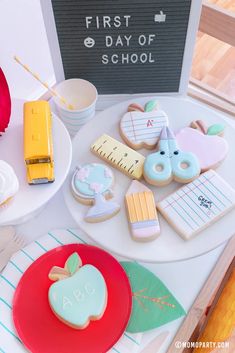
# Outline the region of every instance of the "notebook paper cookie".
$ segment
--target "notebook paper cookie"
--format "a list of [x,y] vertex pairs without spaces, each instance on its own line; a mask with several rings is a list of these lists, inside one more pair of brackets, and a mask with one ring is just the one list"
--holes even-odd
[[199,178],[177,190],[177,191],[167,197],[157,204],[157,208],[166,219],[185,240],[189,240],[201,231],[222,217],[235,206],[235,190],[214,171],[210,170],[202,174],[201,174]]
[[139,153],[111,137],[109,135],[103,134],[91,147],[91,151],[99,157],[128,176],[133,179],[141,179],[143,172],[143,168],[145,157]]
[[152,191],[143,184],[135,180],[131,184],[126,194],[125,199],[126,206],[130,227],[131,234],[134,240],[143,242],[152,240],[156,238],[160,233],[160,227],[157,214],[154,198]]

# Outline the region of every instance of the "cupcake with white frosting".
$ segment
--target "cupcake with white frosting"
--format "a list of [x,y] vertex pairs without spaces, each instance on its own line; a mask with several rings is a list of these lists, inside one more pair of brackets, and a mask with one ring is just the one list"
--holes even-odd
[[12,167],[6,162],[2,160],[0,160],[0,207],[7,205],[8,203],[14,196],[17,192],[19,188],[19,184],[18,179]]

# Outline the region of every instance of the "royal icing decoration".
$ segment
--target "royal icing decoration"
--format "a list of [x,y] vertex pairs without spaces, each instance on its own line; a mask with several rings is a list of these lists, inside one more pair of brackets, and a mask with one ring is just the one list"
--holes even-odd
[[147,241],[155,239],[160,233],[160,227],[158,218],[153,194],[151,190],[141,183],[133,180],[125,196],[125,200],[126,206],[130,227],[131,234],[134,240],[139,241]]
[[95,141],[95,142],[91,147],[91,151],[96,155],[131,178],[134,179],[141,179],[143,172],[143,166],[145,158],[144,156],[125,145],[111,137],[105,134]]
[[144,108],[139,104],[137,103],[133,103],[129,105],[128,108],[128,112],[135,111],[139,111],[144,112]]
[[119,211],[120,207],[117,203],[111,201],[107,202],[105,198],[112,197],[112,187],[114,180],[113,174],[109,168],[101,164],[93,163],[78,167],[73,176],[72,181],[72,190],[74,195],[79,201],[87,203],[91,203],[93,205],[88,211],[84,219],[88,222],[97,222],[102,221],[111,217],[115,215]]
[[131,333],[144,332],[161,326],[179,318],[185,315],[185,311],[173,295],[163,283],[150,271],[137,263],[131,262],[120,262],[125,271],[130,281],[132,291],[133,303],[131,316],[126,331]]
[[156,101],[151,101],[146,104],[144,112],[136,109],[135,111],[133,109],[124,115],[120,122],[120,126],[121,134],[123,138],[128,145],[134,149],[139,149],[145,147],[151,149],[155,147],[159,138],[161,131],[163,127],[168,125],[168,118],[164,111],[160,110],[154,110],[157,109],[157,105]]
[[57,282],[50,286],[48,294],[49,303],[56,316],[64,323],[74,328],[81,329],[85,328],[89,324],[90,320],[96,320],[101,318],[106,308],[107,300],[107,290],[105,281],[99,270],[90,264],[82,266],[82,262],[77,253],[73,253],[68,259],[64,268],[53,267],[49,274],[50,279]]
[[157,204],[158,209],[167,220],[185,240],[190,239],[198,233],[216,221],[232,209],[235,205],[235,190],[214,171],[211,170],[204,173],[194,181],[178,190]]
[[219,136],[223,135],[225,127],[223,124],[216,124],[212,125],[208,128],[207,133],[207,135],[219,135]]
[[200,120],[195,120],[197,121],[192,121],[190,125],[191,128],[196,129],[204,134],[208,134],[207,133],[208,128],[204,121]]
[[4,203],[9,199],[15,195],[19,188],[19,184],[18,179],[13,169],[9,164],[2,160],[0,160],[0,205]]
[[227,141],[222,137],[215,135],[211,135],[205,134],[198,130],[190,127],[187,127],[180,130],[176,135],[176,139],[178,144],[181,149],[187,152],[191,152],[197,156],[200,166],[202,171],[206,171],[212,168],[216,168],[226,157],[229,149]]
[[150,101],[149,101],[145,104],[144,111],[147,112],[154,111],[158,110],[158,101],[156,100],[152,100]]
[[175,180],[182,183],[186,183],[191,181],[197,177],[200,173],[200,167],[197,158],[193,153],[189,152],[182,151],[179,147],[172,131],[168,127],[164,127],[161,132],[159,144],[159,151],[151,154],[147,156],[144,165],[144,176],[146,180],[151,184],[158,186],[165,185],[169,184],[172,180]]
[[224,131],[225,129],[225,125],[220,123],[214,124],[208,127],[207,126],[204,121],[201,120],[191,121],[190,127],[196,129],[204,134],[209,135],[214,135],[223,136]]

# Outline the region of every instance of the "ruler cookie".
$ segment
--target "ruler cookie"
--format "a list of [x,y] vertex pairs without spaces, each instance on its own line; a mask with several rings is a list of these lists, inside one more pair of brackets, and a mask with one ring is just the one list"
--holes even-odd
[[235,207],[235,190],[214,171],[210,170],[200,175],[197,179],[173,193],[157,204],[157,208],[166,219],[181,236],[186,240],[188,240],[207,227],[218,220]]
[[131,234],[134,240],[143,242],[152,240],[156,238],[160,233],[160,227],[157,214],[154,198],[152,191],[143,184],[135,180],[131,184],[125,196],[125,200],[127,213],[129,221]]
[[103,134],[91,147],[91,151],[99,157],[128,176],[133,179],[141,179],[143,172],[143,167],[145,159],[144,156],[106,134]]

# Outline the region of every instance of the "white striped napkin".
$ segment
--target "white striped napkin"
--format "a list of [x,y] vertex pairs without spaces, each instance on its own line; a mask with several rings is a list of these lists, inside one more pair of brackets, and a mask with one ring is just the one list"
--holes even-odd
[[[0,353],[24,353],[28,351],[25,348],[18,337],[13,324],[12,317],[12,303],[14,292],[21,277],[24,272],[32,263],[34,261],[46,252],[58,246],[73,243],[92,243],[85,235],[78,235],[79,231],[75,229],[61,229],[52,231],[14,254],[6,267],[0,277]],[[143,334],[131,334],[125,332],[122,337],[112,349],[107,353],[138,353],[142,335]]]

